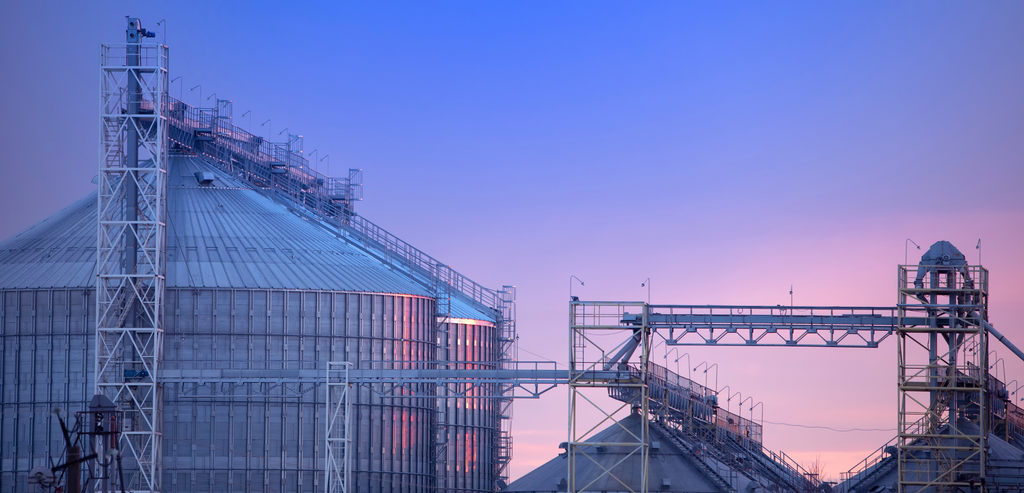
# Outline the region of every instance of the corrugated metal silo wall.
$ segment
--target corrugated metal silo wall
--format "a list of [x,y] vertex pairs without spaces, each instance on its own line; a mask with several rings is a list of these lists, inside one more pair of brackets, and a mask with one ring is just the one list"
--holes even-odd
[[[436,309],[432,299],[412,296],[305,291],[230,290],[175,290],[168,298],[165,368],[225,367],[255,370],[323,370],[325,361],[367,362],[371,361],[432,359],[436,342],[432,320]],[[323,487],[325,389],[319,385],[300,388],[247,385],[242,392],[209,388],[204,396],[190,396],[187,388],[164,391],[164,486],[170,491],[307,491]],[[352,466],[354,491],[405,492],[427,491],[432,485],[433,400],[420,398],[382,399],[368,389],[360,387],[351,419],[354,442]]]
[[[473,492],[484,492],[495,491],[494,465],[497,439],[500,425],[496,400],[481,398],[452,399],[448,405],[448,419],[447,474],[441,486],[443,491]],[[446,323],[449,336],[449,361],[461,362],[456,366],[465,369],[484,369],[495,368],[498,357],[497,331],[492,323]],[[482,385],[472,391],[470,395],[494,395],[497,390],[493,385]]]
[[56,405],[64,409],[65,415],[83,409],[92,394],[91,385],[86,378],[93,365],[94,305],[94,291],[85,289],[0,290],[0,378],[0,492],[27,491],[26,475],[33,467],[50,465],[50,453],[59,461],[63,445],[60,429],[51,412]]
[[[435,300],[416,296],[318,291],[168,289],[165,328],[164,369],[323,370],[326,361],[432,360],[435,353]],[[285,385],[243,384],[216,380],[203,385],[171,384],[163,385],[163,491],[308,491],[323,488],[325,391],[322,383]],[[83,409],[91,393],[92,343],[94,302],[92,290],[33,290],[3,293],[0,371],[3,377],[2,423],[0,437],[0,491],[24,491],[26,474],[32,467],[47,465],[49,454],[59,454],[63,447],[56,422],[50,419],[50,411],[56,404],[72,412]],[[360,388],[351,423],[355,441],[352,468],[355,491],[388,492],[419,492],[433,490],[434,470],[432,459],[435,400],[418,398],[382,399],[368,389]]]

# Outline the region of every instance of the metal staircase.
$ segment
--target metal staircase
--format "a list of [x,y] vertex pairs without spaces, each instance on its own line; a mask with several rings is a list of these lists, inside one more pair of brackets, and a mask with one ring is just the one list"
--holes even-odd
[[[436,409],[434,455],[436,471],[436,491],[446,491],[454,485],[450,484],[451,475],[448,467],[449,443],[449,418],[450,406],[454,401],[448,397],[448,384],[436,386],[438,397],[435,401]],[[432,292],[436,300],[435,333],[437,342],[436,351],[436,365],[438,369],[449,370],[454,366],[449,362],[452,358],[451,352],[454,348],[449,333],[451,317],[451,287],[435,278],[432,288]]]
[[[655,422],[683,448],[697,459],[698,464],[713,480],[717,478],[724,482],[724,491],[734,491],[739,488],[738,475],[742,474],[768,491],[811,491],[817,486],[807,472],[788,456],[762,449],[760,427],[753,422],[720,408],[715,404],[712,391],[657,364],[648,363],[648,382],[652,396],[650,402],[651,414],[660,418]],[[608,393],[612,398],[625,402],[635,402],[638,396],[633,388],[611,388]],[[630,366],[629,371],[634,376],[639,376],[639,369]]]
[[717,460],[709,462],[705,448],[694,444],[701,443],[688,440],[682,438],[683,431],[670,428],[663,423],[652,421],[652,426],[661,431],[669,440],[683,451],[686,459],[703,472],[722,492],[737,492],[736,476],[734,471]]
[[[509,396],[496,401],[499,422],[498,431],[493,449],[495,454],[493,475],[499,489],[506,485],[509,477],[509,467],[512,457],[513,438],[511,432],[512,408],[514,387],[509,384],[497,384],[496,395]],[[518,355],[516,351],[516,307],[515,303],[516,291],[515,286],[505,285],[497,294],[497,319],[496,328],[499,342],[498,363],[499,370],[514,366],[518,359]]]

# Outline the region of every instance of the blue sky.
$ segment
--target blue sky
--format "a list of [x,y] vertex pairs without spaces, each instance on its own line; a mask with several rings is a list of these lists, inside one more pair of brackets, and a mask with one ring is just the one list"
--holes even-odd
[[[5,68],[0,131],[3,146],[0,238],[7,238],[92,190],[97,158],[98,44],[121,41],[125,14],[137,15],[171,45],[172,94],[193,103],[213,93],[232,100],[237,121],[274,137],[284,128],[305,135],[306,149],[330,155],[331,172],[363,167],[366,186],[360,212],[486,285],[518,284],[522,348],[564,362],[567,279],[573,273],[587,281],[577,292],[587,298],[642,299],[640,281],[651,276],[655,303],[782,303],[792,282],[797,303],[887,305],[895,302],[894,274],[908,236],[925,245],[948,238],[975,259],[975,242],[982,237],[985,264],[993,271],[992,320],[1021,345],[1024,328],[1012,325],[1021,303],[1024,162],[1024,4],[1016,2],[788,2],[784,3],[440,2],[421,3],[121,2],[82,3],[9,2],[0,7],[0,60]],[[694,347],[695,359],[721,362],[721,382],[749,390],[765,402],[766,420],[889,428],[895,424],[895,343],[873,352],[740,352]],[[839,472],[888,439],[891,433],[839,435],[768,426],[765,444],[810,457],[819,452],[830,471]],[[565,433],[563,419],[551,425],[549,417],[566,413],[563,393],[517,407],[517,475],[554,454]]]

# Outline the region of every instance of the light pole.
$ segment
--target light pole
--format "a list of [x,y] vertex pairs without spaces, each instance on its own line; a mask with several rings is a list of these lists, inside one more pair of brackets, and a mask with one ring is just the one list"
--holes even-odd
[[647,303],[650,304],[651,302],[651,280],[649,276],[646,280],[641,283],[641,287],[647,287]]
[[675,360],[677,367],[677,373],[680,373],[679,368],[679,361],[684,355],[687,361],[688,375],[687,380],[688,378],[688,387],[692,380],[692,374],[690,366],[691,364],[690,357],[689,353],[684,353],[678,356]]
[[216,92],[214,92],[206,98],[207,103],[212,97],[214,103],[212,107],[213,109],[214,121],[211,123],[215,133],[219,133],[219,126],[221,121],[219,112],[220,108],[219,101],[216,97]]
[[[742,391],[738,391],[730,395],[728,395],[727,402],[726,410],[731,412],[730,406],[731,400],[734,397],[738,396],[742,399]],[[738,427],[739,423],[737,423]]]
[[908,249],[910,244],[913,244],[919,251],[921,248],[919,244],[918,244],[913,240],[909,238],[907,238],[905,242],[905,260],[904,264],[906,265],[908,262]]
[[[1008,397],[1016,394],[1020,387],[1020,385],[1016,379],[1013,380],[1005,384],[1005,386],[1009,391],[1010,384],[1015,384],[1014,390],[1013,392],[1009,392]],[[1012,400],[1012,398],[1008,400]]]
[[[741,400],[738,404],[738,412],[741,418],[742,418],[742,407],[743,403],[749,400],[752,406],[753,404],[753,400],[752,396],[747,396],[747,397]],[[752,414],[749,421],[753,421],[752,418]]]
[[[318,149],[315,149],[309,152],[310,159],[309,157],[306,162],[314,163],[316,162],[314,157],[313,159],[313,154],[318,154]],[[313,166],[309,167],[312,168],[312,167]]]
[[730,393],[730,389],[731,391],[730,385],[727,385],[719,389],[716,390],[716,397],[721,393],[724,391],[726,393],[727,397],[727,404],[726,408],[728,411],[729,407],[729,403],[731,400]]
[[758,401],[758,403],[752,405],[750,409],[751,415],[752,417],[752,413],[753,409],[759,406],[761,410],[760,413],[760,419],[759,423],[763,430],[763,420],[764,408],[763,401]]
[[668,358],[670,354],[674,352],[678,355],[678,346],[674,346],[670,348],[666,344],[666,350],[664,354],[665,363],[664,367],[665,365],[666,370],[668,370]]
[[329,153],[325,153],[325,155],[324,156],[320,158],[320,162],[324,162],[322,161],[327,160],[326,171],[326,175],[330,177],[330,168]]
[[198,88],[199,90],[199,104],[196,105],[197,109],[201,103],[202,104],[203,99],[202,98],[202,89],[201,84],[198,84],[190,88],[190,93],[194,91],[194,90]]
[[[183,87],[183,82],[179,82],[179,101],[181,101],[183,96],[182,97]],[[173,85],[175,81],[181,81],[183,76],[179,76],[174,78],[170,81],[170,85]]]
[[[653,352],[661,345],[666,341],[663,340],[658,340],[650,347],[650,351]],[[667,352],[667,344],[666,347],[665,345]]]
[[267,139],[269,142],[269,137],[272,133],[272,129],[270,125],[271,124],[271,120],[269,117],[268,119],[261,123],[261,127],[266,126],[267,126],[267,131],[268,139]]
[[252,117],[251,110],[247,110],[241,115],[243,118],[248,115],[248,121],[249,125],[247,130],[251,132],[252,126]]
[[[990,366],[989,370],[995,370],[997,380],[999,375],[998,366],[1001,362],[1003,371],[1003,377],[1005,380],[1006,376],[1005,362],[1002,357],[997,357],[994,361]],[[993,352],[995,351],[990,351],[990,359]]]
[[754,401],[750,395],[748,397],[739,401],[738,406],[739,421],[738,426],[741,438],[749,441],[751,437],[751,430],[753,422],[752,417],[748,419],[748,423],[742,423],[742,409],[743,403],[750,399],[751,405]]
[[584,281],[575,275],[571,273],[569,280],[569,287],[570,301],[578,301],[578,299],[574,297],[572,292],[573,286],[573,280],[577,281],[581,286],[585,286]]
[[710,367],[706,361],[698,365],[697,367],[693,368],[693,371],[696,371],[702,367],[706,368],[702,371],[705,375],[705,388],[709,388],[708,385],[708,379],[707,375],[708,371],[712,368],[716,368],[715,375],[715,388],[717,388],[718,376],[717,368],[719,364],[715,363],[710,365]]

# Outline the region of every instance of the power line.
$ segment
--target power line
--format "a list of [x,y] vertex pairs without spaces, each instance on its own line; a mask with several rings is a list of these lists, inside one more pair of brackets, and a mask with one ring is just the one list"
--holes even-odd
[[545,361],[554,361],[554,360],[545,356],[531,351],[519,345],[518,349],[531,355],[540,358]]
[[896,428],[863,428],[859,427],[851,428],[837,428],[821,425],[811,425],[769,421],[764,419],[764,423],[808,429],[818,429],[836,432],[895,432]]

